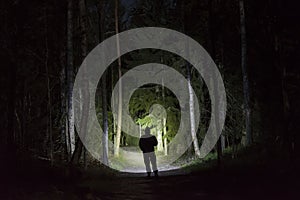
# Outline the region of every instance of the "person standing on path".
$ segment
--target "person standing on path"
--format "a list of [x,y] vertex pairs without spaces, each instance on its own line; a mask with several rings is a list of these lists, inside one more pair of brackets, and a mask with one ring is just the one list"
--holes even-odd
[[153,172],[154,172],[155,177],[158,177],[158,172],[156,160],[156,156],[154,150],[154,146],[157,146],[158,143],[156,138],[155,136],[150,134],[150,128],[148,127],[146,127],[144,136],[142,135],[139,141],[139,146],[143,153],[144,163],[146,167],[147,177],[149,177],[151,176],[151,172],[150,161],[151,163]]

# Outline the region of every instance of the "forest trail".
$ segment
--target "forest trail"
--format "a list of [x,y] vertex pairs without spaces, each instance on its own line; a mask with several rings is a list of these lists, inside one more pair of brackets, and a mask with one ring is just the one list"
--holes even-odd
[[[106,179],[100,179],[95,177],[94,179],[88,179],[82,182],[77,186],[79,190],[77,191],[87,191],[85,196],[94,197],[91,199],[118,200],[120,199],[125,200],[130,200],[141,199],[145,200],[160,199],[212,199],[210,198],[217,199],[219,194],[210,193],[200,186],[204,184],[195,184],[195,183],[199,177],[193,177],[183,170],[172,170],[170,171],[164,171],[159,173],[159,178],[155,178],[152,173],[152,177],[148,178],[145,173],[120,173],[117,177]],[[227,199],[235,199],[231,197]],[[223,200],[227,198],[219,198]]]
[[293,193],[289,193],[282,189],[282,185],[275,184],[274,180],[271,178],[267,181],[258,181],[260,175],[256,173],[257,177],[253,174],[245,175],[241,176],[236,174],[229,174],[225,175],[222,173],[209,172],[192,174],[180,169],[161,172],[160,173],[158,178],[153,177],[149,178],[145,177],[145,174],[137,173],[139,174],[122,173],[115,177],[105,178],[96,177],[87,179],[76,186],[77,188],[78,195],[84,193],[85,195],[80,197],[80,199],[115,200],[135,200],[139,199],[148,200],[152,199],[163,200],[170,199],[174,200],[181,199],[195,199],[199,200],[214,199],[226,200],[255,199],[285,199],[289,197],[292,197]]
[[228,170],[221,170],[213,169],[189,172],[185,170],[181,169],[166,171],[161,171],[158,178],[153,177],[147,178],[145,173],[118,173],[110,174],[104,173],[103,169],[97,168],[90,168],[86,171],[76,171],[71,175],[65,177],[63,168],[53,169],[35,164],[30,166],[24,165],[9,173],[5,174],[7,179],[2,179],[3,184],[0,189],[0,199],[27,199],[84,200],[153,200],[160,200],[195,199],[199,200],[214,199],[226,200],[269,199],[275,200],[280,199],[292,199],[297,193],[299,186],[296,171],[281,172],[277,170],[253,168],[249,168],[241,167]]
[[[122,155],[122,159],[118,160],[115,160],[116,163],[119,163],[118,167],[115,168],[119,170],[119,171],[126,172],[127,172],[129,176],[131,176],[137,173],[141,173],[145,171],[145,166],[143,158],[143,155],[139,147],[131,146],[127,147],[123,147],[122,151],[119,153]],[[163,164],[164,161],[165,163],[165,156],[160,153],[156,153],[157,163],[159,167],[159,171],[163,171],[167,172],[168,171],[172,171],[177,169],[181,167],[178,165]],[[113,157],[110,159],[114,159]]]

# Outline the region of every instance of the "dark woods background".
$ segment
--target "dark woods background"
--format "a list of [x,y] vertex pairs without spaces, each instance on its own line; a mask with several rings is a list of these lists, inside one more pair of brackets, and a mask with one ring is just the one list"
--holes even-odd
[[[228,112],[224,133],[229,141],[225,146],[243,143],[246,132],[245,121],[247,108],[251,113],[251,145],[258,149],[252,151],[261,153],[278,164],[289,168],[299,161],[300,88],[299,59],[299,38],[300,32],[298,7],[294,1],[277,0],[253,1],[244,0],[246,32],[246,55],[242,52],[241,43],[240,0],[167,0],[123,1],[118,2],[118,18],[117,27],[119,32],[137,27],[154,26],[169,28],[183,32],[199,42],[210,54],[219,68],[224,79],[228,97]],[[86,167],[94,162],[78,141],[76,145],[76,155],[71,155],[66,140],[66,134],[69,130],[68,125],[68,102],[71,84],[84,57],[98,44],[106,38],[116,33],[116,1],[92,0],[74,0],[71,4],[64,0],[41,1],[37,0],[15,0],[13,1],[1,1],[1,29],[0,33],[1,79],[0,130],[1,134],[0,143],[1,167],[14,170],[22,160],[42,160],[53,166],[58,163],[73,163]],[[119,76],[117,60],[106,72],[107,101],[109,106],[111,91]],[[133,65],[134,56],[122,56],[122,74],[129,70]],[[192,71],[192,84],[196,85],[200,77]],[[243,82],[246,75],[249,82],[249,88],[243,88]],[[100,102],[103,95],[103,81],[99,86]],[[242,70],[241,61],[245,55],[246,71]],[[249,104],[245,103],[245,91],[249,96]],[[168,60],[170,56],[160,53]],[[108,112],[108,120],[110,124],[111,117]],[[67,11],[72,12],[71,19]],[[180,72],[185,72],[186,68],[182,68]],[[206,92],[204,99],[208,97]]]

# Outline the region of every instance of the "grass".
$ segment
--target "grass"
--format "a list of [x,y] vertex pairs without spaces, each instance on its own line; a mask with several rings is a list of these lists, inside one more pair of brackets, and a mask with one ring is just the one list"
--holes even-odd
[[[267,153],[258,146],[251,146],[249,147],[239,147],[237,151],[236,156],[235,158],[232,158],[232,153],[233,153],[231,148],[226,148],[223,152],[222,158],[221,161],[221,166],[218,166],[217,155],[217,153],[209,153],[205,158],[201,159],[195,159],[189,163],[183,165],[183,169],[184,169],[190,172],[201,171],[215,170],[220,167],[224,170],[234,168],[250,168],[255,166],[257,168],[265,166],[268,164],[270,159]],[[271,159],[274,159],[273,155]]]

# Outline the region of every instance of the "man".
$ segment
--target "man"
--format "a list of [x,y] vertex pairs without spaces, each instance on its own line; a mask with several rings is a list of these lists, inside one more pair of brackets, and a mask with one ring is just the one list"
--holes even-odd
[[157,176],[158,178],[158,173],[156,161],[156,156],[154,150],[154,146],[157,146],[157,142],[158,144],[156,137],[150,134],[150,129],[148,126],[145,130],[145,134],[140,138],[139,142],[139,146],[143,153],[144,162],[146,167],[147,174],[147,178],[151,176],[151,172],[150,163],[151,161],[152,168],[156,178]]

